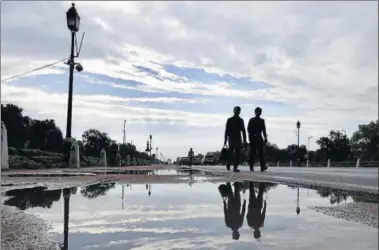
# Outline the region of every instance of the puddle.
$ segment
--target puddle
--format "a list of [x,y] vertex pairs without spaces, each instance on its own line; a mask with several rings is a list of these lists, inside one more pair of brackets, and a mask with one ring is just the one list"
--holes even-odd
[[[245,183],[235,184],[201,182],[192,184],[135,184],[101,183],[83,187],[60,190],[46,190],[39,188],[7,191],[6,205],[15,206],[24,211],[42,218],[52,225],[51,236],[54,240],[68,244],[68,249],[78,250],[83,249],[111,250],[132,249],[285,249],[330,249],[337,250],[378,249],[377,229],[361,224],[325,215],[308,208],[310,206],[335,206],[356,201],[377,203],[377,199],[362,197],[352,197],[345,194],[332,193],[327,190],[312,190],[275,184]],[[266,214],[262,216],[262,209],[266,200]],[[245,213],[241,215],[244,200],[246,201]],[[227,208],[226,219],[224,215],[224,201]],[[240,188],[239,197],[233,193]]]

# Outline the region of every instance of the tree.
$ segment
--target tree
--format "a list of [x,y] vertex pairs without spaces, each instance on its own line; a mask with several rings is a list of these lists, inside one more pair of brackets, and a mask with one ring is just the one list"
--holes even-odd
[[46,139],[45,144],[45,150],[55,152],[62,152],[63,148],[63,136],[62,131],[58,128],[54,128],[56,129],[51,129],[47,131]]
[[357,131],[352,134],[351,142],[354,154],[358,158],[359,156],[363,160],[375,160],[375,161],[379,160],[379,119],[375,122],[371,122],[368,124],[359,125]]
[[137,150],[136,149],[135,145],[132,145],[131,143],[127,143],[125,144],[121,144],[120,147],[120,153],[121,157],[126,158],[129,154],[129,156],[134,155]]
[[298,161],[296,160],[298,159],[301,161],[299,162],[304,162],[306,157],[305,157],[307,153],[307,149],[305,145],[301,145],[299,148],[297,145],[293,144],[291,145],[289,145],[285,151],[286,151],[286,155],[290,158],[286,160],[291,160],[294,162]]
[[29,134],[28,138],[30,142],[29,148],[44,150],[45,150],[45,146],[48,133],[51,130],[55,130],[60,129],[55,126],[55,121],[51,119],[48,119],[44,120],[32,120],[31,125],[29,128]]
[[10,147],[23,148],[27,138],[27,125],[22,114],[23,109],[17,106],[12,104],[8,104],[4,105],[2,103],[1,108],[1,119],[4,123],[6,127],[7,131],[8,145]]
[[103,148],[108,149],[108,147],[112,144],[116,142],[110,138],[107,133],[101,132],[98,130],[94,129],[90,129],[83,132],[82,136],[82,140],[85,153],[88,156],[100,157],[100,152]]
[[319,153],[328,159],[330,159],[334,161],[345,161],[348,159],[351,152],[350,142],[348,137],[344,134],[339,131],[330,130],[329,137],[323,137],[319,138],[316,142],[320,147],[320,149]]
[[99,196],[103,196],[111,189],[115,187],[115,183],[99,183],[97,184],[90,185],[83,187],[80,191],[80,193],[85,197],[91,199],[95,198]]

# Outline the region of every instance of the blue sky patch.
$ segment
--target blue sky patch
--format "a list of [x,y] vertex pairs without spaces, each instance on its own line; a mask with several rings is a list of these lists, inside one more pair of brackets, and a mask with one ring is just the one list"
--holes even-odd
[[193,68],[179,67],[174,65],[166,64],[162,65],[165,70],[170,73],[186,78],[190,81],[195,81],[205,83],[209,83],[226,82],[232,84],[234,89],[254,90],[271,88],[271,85],[263,82],[258,81],[254,81],[253,79],[246,77],[237,78],[227,74],[222,76],[218,74],[214,73],[207,73],[204,69],[198,68]]

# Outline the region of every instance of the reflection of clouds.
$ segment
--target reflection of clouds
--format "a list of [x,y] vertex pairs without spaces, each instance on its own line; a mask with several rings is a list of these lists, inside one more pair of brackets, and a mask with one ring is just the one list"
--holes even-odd
[[70,233],[85,233],[94,234],[113,233],[117,233],[122,232],[127,233],[138,232],[142,232],[154,234],[164,234],[187,233],[191,233],[202,234],[200,233],[206,234],[208,230],[202,230],[195,228],[159,228],[140,228],[135,225],[131,226],[134,228],[123,227],[119,227],[110,225],[103,225],[103,227],[96,227],[98,226],[92,227],[81,226],[79,227],[71,227],[71,224],[70,227]]
[[[193,191],[185,184],[179,184],[154,185],[154,193],[161,197],[147,197],[145,185],[133,185],[133,190],[125,191],[125,207],[122,211],[119,205],[121,199],[121,186],[116,185],[107,195],[91,200],[85,198],[80,195],[72,196],[70,206],[70,242],[72,249],[110,249],[114,250],[137,249],[262,249],[274,250],[281,249],[285,250],[306,249],[314,250],[325,249],[341,250],[376,249],[378,231],[365,226],[323,215],[305,207],[315,205],[328,205],[330,200],[320,198],[316,191],[309,191],[309,197],[306,189],[300,189],[300,204],[303,210],[301,215],[297,216],[295,212],[297,191],[281,186],[269,191],[267,203],[267,212],[265,224],[262,230],[262,237],[260,243],[253,238],[253,231],[247,226],[246,219],[240,231],[241,237],[238,242],[232,240],[230,231],[225,225],[222,209],[222,201],[216,185],[193,185]],[[53,204],[51,209],[36,208],[30,209],[53,224],[53,231],[60,239],[62,234],[63,212],[62,200]],[[246,198],[250,194],[246,191]]]
[[[191,205],[187,206],[169,206],[168,210],[147,210],[143,206],[131,206],[136,210],[132,210],[127,207],[122,210],[112,210],[97,212],[95,218],[101,218],[101,220],[94,219],[94,215],[85,211],[81,212],[70,212],[70,232],[77,230],[83,232],[91,226],[96,227],[113,227],[118,224],[132,224],[153,222],[152,223],[176,221],[177,219],[184,220],[188,220],[202,218],[218,218],[222,219],[222,213],[215,213],[215,211],[221,210],[220,205]],[[54,232],[61,232],[61,225],[59,219],[57,224],[53,223]],[[90,232],[94,232],[92,228]],[[129,227],[131,225],[124,225]],[[154,209],[154,207],[149,208]]]
[[142,250],[171,249],[246,249],[246,243],[252,246],[256,243],[244,240],[237,242],[230,240],[226,237],[214,237],[200,236],[196,238],[187,239],[189,238],[180,237],[173,239],[164,239],[164,240],[157,238],[144,238],[129,240],[125,240],[113,241],[106,244],[100,245],[88,245],[82,248],[85,249],[94,249],[98,248],[103,249],[125,249],[125,245],[133,245],[133,249]]

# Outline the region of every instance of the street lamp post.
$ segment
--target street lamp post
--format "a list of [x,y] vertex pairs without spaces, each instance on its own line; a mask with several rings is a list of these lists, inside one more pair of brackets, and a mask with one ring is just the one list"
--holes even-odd
[[296,125],[297,129],[297,138],[298,152],[297,157],[298,155],[297,162],[298,168],[300,165],[300,161],[299,157],[300,149],[299,141],[300,133],[300,121],[297,121]]
[[71,51],[69,61],[65,64],[68,64],[70,68],[69,69],[69,84],[68,103],[67,116],[66,135],[66,139],[71,139],[72,116],[72,105],[73,85],[73,76],[75,64],[77,66],[76,68],[79,72],[83,69],[81,65],[74,62],[75,55],[74,54],[74,49],[75,35],[76,33],[79,29],[80,21],[80,17],[75,7],[75,4],[73,3],[69,10],[66,12],[67,24],[68,29],[71,31]]
[[152,137],[151,133],[149,137],[150,141],[150,148],[149,153],[150,151],[150,157],[151,157],[152,143]]
[[156,147],[156,155],[155,153],[156,157],[156,160],[159,160],[158,151],[158,147]]
[[307,160],[309,164],[310,158],[309,157],[310,143],[310,139],[314,137],[312,136],[308,136],[307,151]]

